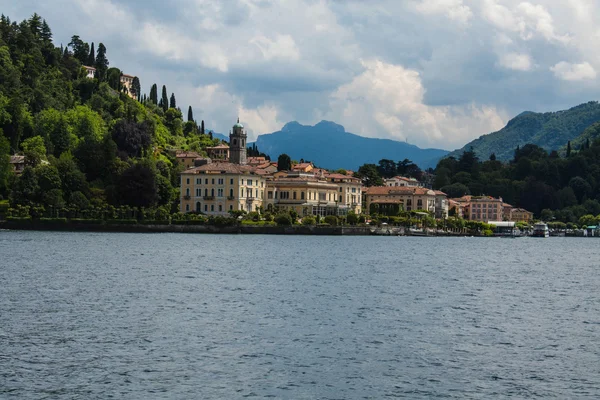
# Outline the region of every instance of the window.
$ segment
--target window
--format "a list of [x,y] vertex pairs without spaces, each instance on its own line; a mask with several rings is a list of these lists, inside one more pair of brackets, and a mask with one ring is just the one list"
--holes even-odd
[[201,190],[200,188],[196,188],[196,197],[202,196],[201,195]]
[[301,192],[301,200],[305,200],[305,192]]
[[188,184],[190,184],[190,180],[188,177],[186,180],[186,184],[190,185]]
[[208,182],[208,178],[205,179],[205,183],[207,186]]
[[196,204],[196,211],[199,212],[201,211],[201,204],[202,203],[198,202]]
[[280,199],[284,200],[285,199],[289,199],[289,192],[285,191],[285,192],[283,191],[281,192],[280,193]]
[[268,199],[273,199],[273,191],[268,191]]
[[356,188],[352,188],[352,193],[356,193]]
[[234,192],[233,188],[231,188],[229,194],[229,196],[233,198],[234,196]]
[[190,194],[190,189],[188,188],[186,188],[186,196],[189,196]]
[[319,201],[327,201],[327,193],[323,192],[319,192]]
[[213,196],[214,198],[215,193],[214,189],[215,188],[211,189],[211,196]]
[[186,212],[189,212],[190,211],[190,207],[189,204],[186,204]]
[[208,196],[208,190],[209,189],[205,188],[204,196]]
[[296,200],[297,198],[297,192],[294,191],[293,194],[293,199]]
[[218,208],[219,208],[219,212],[222,212],[222,205],[219,205]]
[[214,205],[211,205],[211,212],[214,212]]
[[217,197],[223,197],[223,192],[225,191],[221,188],[217,190]]
[[208,210],[208,206],[206,203],[204,206],[204,211],[207,212]]
[[252,186],[253,182],[251,179],[248,179],[247,181],[247,185],[250,186]]
[[241,185],[244,185],[244,179],[241,179]]
[[343,198],[341,194],[339,197],[339,201],[341,204],[343,200],[341,199]]
[[218,184],[221,185],[225,184],[224,183],[224,179],[223,178],[219,178],[218,180]]
[[199,185],[201,184],[201,179],[199,178],[196,179],[196,184]]
[[230,185],[233,185],[234,183],[234,181],[232,177],[230,180]]
[[212,183],[214,186],[215,182],[215,180],[213,177],[212,179]]
[[342,192],[343,190],[343,189],[341,186],[339,189],[339,192]]
[[233,205],[230,205],[229,208],[230,211],[233,210]]

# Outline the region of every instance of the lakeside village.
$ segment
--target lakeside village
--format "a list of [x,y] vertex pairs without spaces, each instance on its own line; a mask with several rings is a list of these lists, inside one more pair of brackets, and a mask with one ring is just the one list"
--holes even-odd
[[[278,163],[263,157],[248,157],[247,152],[247,135],[239,119],[230,132],[229,142],[205,148],[206,157],[192,151],[174,150],[175,158],[181,167],[179,213],[148,218],[142,210],[129,210],[126,218],[115,214],[113,218],[40,218],[35,222],[28,216],[8,215],[1,227],[21,229],[73,229],[94,230],[110,224],[109,230],[211,232],[358,234],[431,236],[550,236],[600,236],[600,231],[594,226],[570,230],[534,221],[533,213],[506,203],[500,198],[467,195],[459,198],[449,198],[444,192],[430,189],[427,184],[410,177],[397,176],[384,180],[384,185],[367,187],[352,171],[331,171],[316,167],[310,162],[290,162],[289,169],[279,169]],[[24,170],[25,161],[24,156],[12,156],[13,171],[18,175]],[[193,227],[196,229],[167,229],[166,227]],[[287,231],[268,229],[274,227],[288,227]],[[218,229],[203,229],[198,227],[210,227]],[[153,227],[144,230],[144,225]]]
[[[237,216],[244,224],[316,225],[367,225],[374,228],[370,232],[378,234],[430,235],[467,234],[513,236],[529,234],[547,236],[550,232],[545,224],[539,223],[532,227],[533,213],[503,202],[501,198],[485,196],[465,196],[450,200],[444,192],[428,188],[416,179],[399,176],[384,180],[384,186],[364,187],[361,179],[354,177],[352,171],[333,172],[319,168],[304,160],[291,166],[291,170],[281,170],[276,163],[261,157],[248,157],[246,148],[247,136],[239,119],[231,130],[229,143],[207,148],[207,158],[193,152],[177,152],[176,157],[185,169],[181,174],[180,211],[190,220],[203,219],[207,216]],[[580,233],[587,236],[587,230]]]

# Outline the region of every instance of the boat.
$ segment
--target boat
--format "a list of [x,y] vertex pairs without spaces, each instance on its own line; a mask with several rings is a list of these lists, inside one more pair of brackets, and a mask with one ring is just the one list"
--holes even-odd
[[547,224],[542,222],[541,222],[534,224],[533,230],[532,237],[544,237],[546,238],[550,236],[549,234],[549,230]]

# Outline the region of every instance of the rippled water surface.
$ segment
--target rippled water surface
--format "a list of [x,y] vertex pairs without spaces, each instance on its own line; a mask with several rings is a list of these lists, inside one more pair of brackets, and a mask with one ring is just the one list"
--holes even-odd
[[167,399],[268,397],[293,399],[416,398],[600,398],[600,239],[527,239],[275,236],[18,232],[4,231],[0,233],[0,398],[80,398]]

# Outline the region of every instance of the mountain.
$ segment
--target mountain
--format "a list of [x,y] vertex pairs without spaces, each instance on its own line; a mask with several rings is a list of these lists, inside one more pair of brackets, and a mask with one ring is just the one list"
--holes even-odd
[[408,158],[422,168],[434,167],[439,159],[448,153],[444,150],[434,149],[423,149],[407,143],[386,139],[367,138],[346,132],[344,127],[335,123],[327,121],[322,121],[314,126],[302,125],[295,121],[286,124],[281,130],[270,134],[259,135],[256,142],[257,146],[260,151],[270,155],[275,161],[279,155],[285,153],[295,160],[303,159],[312,161],[316,165],[323,168],[332,169],[342,168],[353,170],[366,163],[376,163],[383,158],[398,161]]
[[456,157],[472,147],[480,159],[486,159],[494,152],[497,159],[505,161],[513,158],[515,148],[529,143],[537,145],[549,151],[558,150],[566,146],[567,142],[573,140],[579,136],[589,127],[600,120],[600,104],[594,101],[582,104],[568,110],[543,113],[525,112],[510,120],[506,126],[499,131],[482,136],[465,145],[463,148],[453,151],[448,155]]

